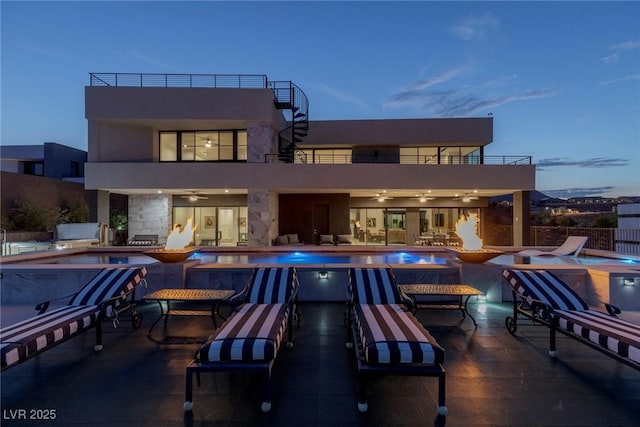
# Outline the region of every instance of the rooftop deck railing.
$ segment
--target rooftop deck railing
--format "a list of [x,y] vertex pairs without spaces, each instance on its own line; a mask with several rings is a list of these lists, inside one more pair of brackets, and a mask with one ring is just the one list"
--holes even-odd
[[[412,155],[386,155],[316,154],[315,156],[310,152],[303,150],[299,150],[303,154],[296,158],[296,163],[317,164],[356,164],[360,163],[365,164],[414,164],[435,165],[439,164],[444,165],[532,165],[532,160],[531,156],[475,156],[471,157],[467,156],[450,156],[440,159],[440,164],[434,156]],[[274,154],[268,154],[265,157],[265,163],[279,162],[278,155]]]
[[209,88],[268,88],[268,79],[266,75],[246,75],[224,74],[167,74],[145,73],[90,73],[90,86],[109,86],[132,87],[186,87]]

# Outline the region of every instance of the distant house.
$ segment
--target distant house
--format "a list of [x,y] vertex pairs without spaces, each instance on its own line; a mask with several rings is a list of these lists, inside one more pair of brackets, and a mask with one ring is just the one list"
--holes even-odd
[[87,160],[87,152],[85,151],[53,142],[46,142],[41,145],[0,145],[0,170],[20,174],[39,176],[83,183],[84,179],[84,165]]
[[621,204],[617,206],[618,216],[618,227],[615,231],[615,238],[616,252],[635,255],[640,255],[640,203],[634,203],[632,204]]
[[81,200],[87,203],[90,209],[90,220],[94,220],[97,216],[96,209],[96,191],[84,191],[84,167],[87,160],[87,152],[79,149],[52,142],[46,142],[40,145],[0,145],[0,170],[1,174],[0,203],[0,211],[4,216],[13,208],[16,200],[28,201],[42,207],[54,209],[68,207]]

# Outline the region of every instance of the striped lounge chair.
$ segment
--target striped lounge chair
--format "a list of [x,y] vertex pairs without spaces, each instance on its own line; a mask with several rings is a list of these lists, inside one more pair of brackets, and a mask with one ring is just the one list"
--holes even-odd
[[263,396],[261,408],[263,412],[268,412],[271,408],[270,390],[271,370],[284,336],[288,331],[288,348],[293,347],[292,334],[292,321],[295,312],[298,284],[295,267],[287,268],[257,268],[253,272],[248,285],[241,293],[233,297],[230,301],[242,302],[214,334],[199,349],[194,359],[186,368],[186,396],[184,404],[184,411],[191,411],[193,407],[192,394],[193,373],[197,375],[199,385],[200,372],[231,371],[244,371],[261,374],[263,378]]
[[556,356],[556,330],[636,369],[640,369],[640,325],[618,318],[620,311],[617,307],[605,303],[606,312],[591,309],[585,301],[563,281],[551,272],[544,270],[508,270],[503,270],[503,276],[511,288],[513,295],[513,315],[505,319],[506,328],[514,335],[517,330],[517,317],[521,315],[550,328],[549,352],[551,356]]
[[349,328],[346,347],[355,349],[359,375],[359,387],[358,408],[361,413],[369,409],[365,397],[365,385],[366,377],[379,374],[429,376],[438,378],[438,415],[446,415],[447,411],[445,404],[445,371],[442,365],[444,358],[444,350],[414,316],[411,311],[411,300],[400,291],[390,268],[350,268],[349,276],[348,299],[349,303],[348,316]]
[[48,311],[51,300],[35,306],[39,312],[36,316],[6,327],[0,330],[1,369],[4,370],[23,362],[77,335],[95,327],[96,331],[96,343],[94,349],[98,351],[102,350],[102,321],[110,319],[117,325],[117,316],[124,311],[131,311],[133,326],[138,328],[143,316],[135,311],[135,287],[145,279],[146,268],[133,268],[108,268],[102,270],[77,293],[63,298],[71,298],[66,306]]

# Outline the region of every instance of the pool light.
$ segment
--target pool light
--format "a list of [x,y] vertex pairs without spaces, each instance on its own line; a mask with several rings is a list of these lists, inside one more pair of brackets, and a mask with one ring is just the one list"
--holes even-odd
[[318,274],[318,279],[328,279],[328,271],[319,271]]
[[638,279],[628,278],[623,278],[623,286],[635,286],[636,280]]

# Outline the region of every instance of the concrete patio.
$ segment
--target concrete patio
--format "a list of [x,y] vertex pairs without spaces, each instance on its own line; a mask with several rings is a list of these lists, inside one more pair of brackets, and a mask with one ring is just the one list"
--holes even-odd
[[[206,338],[213,328],[208,318],[170,318],[167,330],[156,326],[151,340],[147,336],[147,328],[158,314],[157,304],[138,304],[145,317],[142,328],[133,331],[129,322],[123,321],[117,330],[105,324],[105,349],[99,353],[93,353],[94,335],[90,333],[75,338],[35,358],[2,373],[2,426],[9,426],[221,426],[267,425],[278,426],[408,426],[431,425],[466,426],[635,426],[640,416],[640,373],[564,336],[558,337],[558,359],[550,359],[547,353],[548,329],[523,325],[515,338],[505,329],[504,320],[511,310],[508,303],[472,303],[469,309],[479,323],[477,330],[456,311],[419,311],[417,316],[446,350],[448,416],[444,418],[436,415],[437,386],[434,378],[386,377],[372,383],[369,392],[369,412],[360,414],[356,406],[356,369],[353,353],[345,348],[344,303],[302,303],[302,326],[295,330],[295,345],[293,349],[282,348],[273,369],[273,410],[265,415],[260,410],[260,378],[237,373],[202,374],[202,386],[194,388],[194,410],[190,413],[183,412],[185,368],[198,348],[197,340]],[[14,419],[26,409],[26,416],[48,413],[29,410],[55,410],[55,420]],[[24,314],[25,306],[6,306],[2,312],[3,321]],[[629,314],[638,321],[637,313]]]

